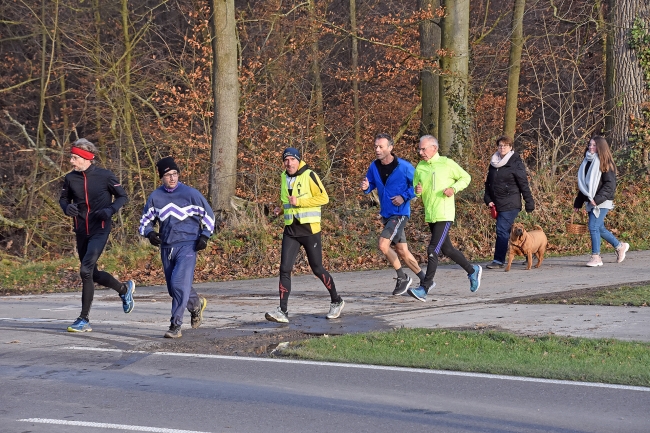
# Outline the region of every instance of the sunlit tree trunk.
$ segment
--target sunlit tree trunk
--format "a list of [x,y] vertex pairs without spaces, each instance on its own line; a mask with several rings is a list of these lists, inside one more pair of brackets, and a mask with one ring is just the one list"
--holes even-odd
[[321,77],[319,39],[319,26],[316,17],[315,0],[308,0],[308,5],[310,21],[311,41],[311,54],[312,92],[312,105],[314,110],[315,122],[312,135],[317,149],[319,165],[322,174],[325,174],[328,168],[328,163],[325,130],[324,108],[323,95],[323,87]]
[[349,9],[350,13],[351,50],[351,70],[353,75],[352,78],[352,89],[354,125],[354,134],[355,148],[358,154],[360,151],[360,125],[359,102],[359,91],[358,68],[358,44],[357,33],[356,10],[356,0],[350,0],[350,5]]
[[463,148],[469,140],[469,114],[467,108],[467,96],[469,65],[469,22],[470,0],[445,0],[440,3],[446,10],[446,14],[442,21],[441,48],[449,53],[441,58],[441,67],[444,73],[440,78],[440,96],[439,129],[438,136],[441,154],[446,155],[452,150],[462,154]]
[[236,193],[238,122],[239,104],[239,93],[237,51],[237,41],[234,0],[211,0],[212,15],[211,20],[213,60],[212,87],[214,101],[213,106],[214,114],[212,126],[211,153],[210,158],[209,199],[217,217],[223,219],[231,208],[231,199]]
[[[133,47],[130,32],[128,0],[121,0],[121,14],[124,50],[122,92],[123,98],[122,104],[124,131],[128,145],[124,152],[120,151],[120,157],[124,157],[127,162],[124,167],[127,171],[126,178],[121,181],[129,195],[133,197],[135,183],[131,181],[134,177],[132,172],[133,166],[132,162],[135,151],[135,143],[132,128],[131,81],[132,53]],[[107,149],[106,154],[110,155]]]
[[[420,134],[438,136],[439,104],[439,76],[437,71],[434,72],[432,67],[426,65],[420,74],[422,113],[420,128]],[[440,47],[441,37],[439,25],[432,20],[422,21],[419,27],[420,35],[420,53],[422,57],[432,59],[437,55],[437,51]],[[418,8],[422,10],[429,10],[432,12],[439,8],[440,4],[440,0],[418,0]]]
[[523,43],[523,17],[525,8],[526,0],[515,0],[513,14],[510,52],[509,63],[509,70],[506,99],[506,103],[504,121],[504,134],[513,138],[516,130],[519,84],[521,65],[521,59]]
[[625,147],[628,142],[628,136],[631,116],[639,117],[641,113],[641,105],[645,98],[643,73],[636,53],[629,45],[629,32],[635,19],[639,15],[647,17],[650,9],[650,3],[646,0],[609,0],[608,9],[608,33],[606,51],[606,92],[607,114],[605,125],[606,135],[610,144],[615,148]]
[[[101,23],[100,0],[93,0],[93,17],[95,28],[95,43],[93,47],[93,58],[94,64],[99,72],[101,65],[100,59],[101,39]],[[96,100],[94,105],[95,109],[95,128],[98,132],[102,131],[102,124],[104,120],[102,117],[101,105]],[[103,152],[105,141],[103,134],[99,133],[96,141],[101,153]],[[101,88],[102,84],[100,79],[96,79],[94,84],[95,86],[96,99],[99,99],[101,94]]]

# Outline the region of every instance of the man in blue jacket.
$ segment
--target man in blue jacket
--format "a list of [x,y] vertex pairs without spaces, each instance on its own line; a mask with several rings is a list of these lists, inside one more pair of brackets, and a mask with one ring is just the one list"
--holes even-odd
[[[380,202],[380,211],[384,228],[379,239],[379,248],[397,272],[397,280],[393,295],[400,295],[406,292],[412,282],[412,278],[403,271],[400,259],[423,281],[425,275],[408,248],[404,230],[410,216],[410,200],[415,197],[413,185],[414,168],[411,163],[395,156],[392,152],[394,143],[390,135],[381,132],[375,138],[374,146],[376,159],[369,167],[366,177],[361,184],[364,193],[368,194],[376,188]],[[395,246],[395,250],[391,249],[391,244]]]
[[[196,293],[192,286],[196,261],[196,252],[206,248],[208,240],[214,230],[214,214],[208,202],[199,191],[180,182],[179,177],[179,169],[172,157],[166,157],[157,162],[157,168],[163,185],[151,193],[147,200],[140,223],[139,234],[148,238],[151,244],[160,248],[162,261],[168,292],[172,298],[171,325],[163,337],[170,338],[182,337],[181,328],[185,308],[191,312],[191,328],[197,328],[201,325],[203,312],[207,304],[207,300]],[[153,230],[153,226],[158,221],[160,233]]]

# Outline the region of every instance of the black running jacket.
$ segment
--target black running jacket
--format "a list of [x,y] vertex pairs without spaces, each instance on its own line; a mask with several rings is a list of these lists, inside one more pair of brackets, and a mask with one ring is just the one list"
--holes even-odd
[[80,235],[91,235],[111,230],[111,218],[103,219],[96,212],[109,207],[111,215],[116,213],[128,200],[127,194],[115,175],[111,171],[92,165],[84,171],[72,171],[65,176],[59,203],[64,212],[69,204],[74,203],[78,205],[79,214],[73,218],[73,230]]

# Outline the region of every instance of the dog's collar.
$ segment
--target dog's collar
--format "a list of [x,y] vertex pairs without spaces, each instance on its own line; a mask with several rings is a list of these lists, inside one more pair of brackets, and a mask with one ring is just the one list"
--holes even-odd
[[522,239],[521,244],[518,245],[518,244],[510,240],[509,239],[510,244],[514,245],[515,246],[521,250],[526,240],[527,237],[527,235],[525,239],[524,236],[525,235],[527,234],[525,232],[522,236]]

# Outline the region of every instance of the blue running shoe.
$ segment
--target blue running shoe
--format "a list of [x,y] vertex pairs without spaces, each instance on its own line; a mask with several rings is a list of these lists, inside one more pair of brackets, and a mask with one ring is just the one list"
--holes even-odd
[[408,294],[418,300],[423,301],[421,302],[426,302],[427,290],[422,286],[420,286],[416,288],[409,288],[407,291]]
[[135,291],[135,284],[133,280],[126,281],[127,292],[119,297],[122,299],[124,313],[129,313],[133,310],[134,306],[134,300],[133,295]]
[[74,323],[67,328],[67,331],[72,332],[91,332],[92,330],[91,325],[90,327],[89,321],[80,317],[80,318],[76,319]]
[[476,292],[480,286],[481,277],[482,273],[482,267],[479,265],[473,265],[474,272],[468,276],[468,277],[470,281],[470,288],[471,292]]

